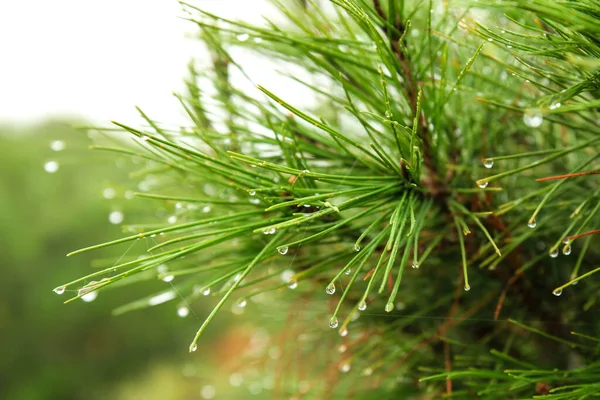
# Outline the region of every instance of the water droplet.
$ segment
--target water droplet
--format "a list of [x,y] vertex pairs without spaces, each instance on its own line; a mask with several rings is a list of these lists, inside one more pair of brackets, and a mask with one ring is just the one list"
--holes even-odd
[[241,299],[237,302],[238,307],[242,308],[246,307],[247,303],[247,300],[243,298]]
[[536,220],[534,219],[530,219],[528,222],[528,227],[533,229],[534,228],[537,226]]
[[61,295],[65,292],[66,288],[66,286],[60,286],[58,287],[53,290],[56,294]]
[[150,190],[151,189],[151,185],[150,183],[146,181],[143,181],[138,184],[138,189],[141,191],[145,192]]
[[59,168],[59,163],[55,161],[49,161],[44,164],[44,170],[49,173],[55,173]]
[[551,249],[550,254],[549,252],[550,257],[555,258],[558,256],[558,248],[555,248]]
[[149,138],[148,136],[144,135],[139,138],[143,141],[147,141]]
[[236,304],[232,304],[231,307],[231,313],[235,315],[240,315],[244,313],[245,312],[245,308],[242,308],[240,307]]
[[[579,282],[580,281],[575,281],[570,285],[574,286],[578,284]],[[576,279],[576,277],[571,278],[574,279]]]
[[489,169],[493,167],[494,163],[494,161],[490,159],[484,159],[482,162],[484,166],[484,167]]
[[332,317],[329,322],[329,324],[330,328],[334,329],[337,328],[338,324],[338,319],[336,317]]
[[556,296],[560,296],[562,293],[562,289],[555,289],[553,292],[554,295]]
[[417,269],[419,268],[419,264],[415,262],[414,263],[413,261],[412,268]]
[[168,272],[168,266],[164,264],[162,264],[157,267],[157,272],[160,274],[164,274]]
[[279,248],[278,251],[279,254],[283,255],[287,254],[288,250],[288,247],[286,246]]
[[203,290],[202,293],[205,297],[206,296],[210,295],[211,291],[211,289],[209,288],[207,288]]
[[179,317],[185,317],[189,315],[189,308],[185,306],[184,306],[177,308],[177,313]]
[[151,306],[155,306],[166,302],[172,300],[176,297],[176,295],[175,291],[171,290],[159,294],[154,296],[149,299],[148,300],[148,304]]
[[250,198],[249,201],[250,203],[255,205],[260,204],[260,199],[256,198]]
[[216,390],[214,386],[210,385],[206,385],[202,387],[201,391],[201,395],[202,399],[209,400],[214,398],[216,394]]
[[103,197],[106,199],[112,199],[115,197],[116,193],[115,189],[111,188],[105,188],[103,191]]
[[170,224],[175,224],[177,221],[177,217],[173,215],[173,216],[168,217],[167,222]]
[[354,246],[354,251],[359,252],[361,248],[360,245],[356,244]]
[[348,335],[348,330],[349,329],[345,328],[341,331],[340,332],[340,336],[344,337]]
[[249,34],[245,33],[243,33],[238,35],[237,36],[237,40],[241,42],[247,41],[249,38],[250,37]]
[[363,375],[366,376],[371,376],[373,372],[373,369],[369,367],[367,368],[363,371]]
[[230,375],[229,380],[230,385],[234,387],[238,387],[242,385],[244,381],[244,378],[242,374],[240,373],[234,373]]
[[293,270],[287,269],[281,272],[283,273],[280,274],[280,278],[283,282],[287,282],[291,281],[294,275],[295,274]]
[[326,293],[330,295],[334,294],[336,289],[334,284],[332,283],[326,287]]
[[350,275],[352,271],[351,268],[347,268],[344,272],[345,275]]
[[526,110],[523,116],[523,120],[526,126],[533,128],[539,127],[542,123],[543,121],[543,117],[539,110],[535,109],[530,109]]
[[486,39],[490,42],[491,42],[494,40],[491,38]]
[[192,347],[191,345],[191,349],[190,347],[191,352],[195,352],[197,350],[197,346],[195,343]]
[[85,294],[80,298],[85,302],[91,302],[97,298],[98,292],[94,291],[92,291],[90,292]]
[[386,312],[390,312],[393,311],[394,307],[393,303],[389,302],[385,305],[385,310]]
[[173,275],[168,275],[162,278],[163,283],[164,282],[168,282],[166,283],[173,281],[174,277]]
[[470,291],[471,287],[470,289],[470,285],[466,284],[464,287],[465,292],[466,291]]
[[270,234],[274,234],[276,233],[276,229],[275,227],[271,227],[268,232]]
[[209,206],[204,206],[201,211],[204,213],[207,213],[211,211],[211,207]]
[[362,311],[366,310],[367,306],[366,302],[363,299],[358,305],[358,310]]
[[118,224],[122,222],[124,218],[124,214],[122,212],[118,211],[112,211],[109,215],[109,222],[112,224]]
[[297,288],[298,287],[298,283],[297,280],[292,280],[288,282],[288,288],[293,290]]
[[563,255],[570,255],[572,250],[571,246],[567,244],[567,245],[564,246],[562,250]]
[[340,371],[345,373],[349,371],[350,371],[351,367],[350,363],[342,363],[341,365],[340,363],[339,369]]
[[488,182],[485,182],[477,185],[481,188],[482,188],[482,189],[487,187],[488,186]]
[[254,190],[250,190],[252,191],[249,191],[250,196],[254,196],[256,195],[256,191]]
[[347,350],[347,346],[343,344],[338,347],[338,351],[341,353],[343,353]]
[[60,140],[55,140],[50,143],[50,148],[54,151],[62,151],[65,147],[65,142]]
[[130,200],[134,198],[135,196],[134,197],[134,192],[131,190],[127,190],[125,193],[125,199]]
[[561,103],[559,102],[557,103],[553,103],[548,107],[552,110],[559,108],[561,105]]

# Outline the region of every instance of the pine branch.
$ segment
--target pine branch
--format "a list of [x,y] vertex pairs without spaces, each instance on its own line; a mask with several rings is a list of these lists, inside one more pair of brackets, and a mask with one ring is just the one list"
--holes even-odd
[[[334,0],[331,13],[314,2],[276,3],[286,23],[267,21],[263,27],[230,20],[183,2],[213,58],[208,72],[191,65],[186,95],[177,95],[192,124],[180,131],[168,130],[139,110],[145,125],[142,129],[116,123],[119,133],[133,139],[133,146],[122,149],[102,142],[94,148],[149,162],[131,177],[155,182],[151,193],[140,189],[139,200],[179,210],[166,222],[149,217],[149,223],[125,226],[128,236],[74,251],[70,255],[141,240],[148,250],[54,289],[58,294],[75,288],[76,297],[150,279],[173,280],[184,304],[194,304],[205,295],[219,297],[189,348],[195,350],[209,324],[230,300],[238,310],[256,299],[258,308],[288,315],[281,338],[290,338],[290,319],[302,314],[314,322],[301,328],[313,341],[293,341],[297,358],[322,353],[334,358],[310,361],[316,397],[389,397],[394,390],[406,397],[436,395],[454,398],[580,398],[597,394],[596,336],[595,319],[590,311],[599,299],[595,290],[598,251],[592,242],[598,232],[588,228],[598,222],[600,188],[590,175],[597,175],[600,130],[597,126],[600,8],[595,2],[483,1],[476,3],[489,14],[480,18],[473,10],[442,2],[415,3],[391,0]],[[314,107],[300,106],[294,91],[285,91],[266,81],[250,94],[232,84],[234,72],[250,80],[243,63],[233,57],[235,46],[277,61],[290,79],[316,95]],[[118,314],[175,300],[176,292],[170,289],[120,307]],[[286,396],[301,392],[288,365],[278,372],[277,393]],[[335,328],[342,339],[333,338],[318,328]],[[564,256],[579,250],[578,259],[558,258],[560,246]],[[332,345],[338,339],[345,348],[341,357]],[[355,371],[374,380],[351,379]],[[286,297],[302,299],[301,306]]]

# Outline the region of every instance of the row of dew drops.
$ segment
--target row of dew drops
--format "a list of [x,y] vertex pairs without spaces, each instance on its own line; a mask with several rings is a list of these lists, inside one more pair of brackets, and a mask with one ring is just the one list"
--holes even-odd
[[[298,282],[293,277],[294,273],[290,270],[285,270],[281,277],[283,281],[288,282],[288,287],[295,290],[298,286]],[[336,287],[334,283],[330,283],[325,289],[326,294],[333,295],[336,291]],[[337,318],[334,317],[330,319],[329,324],[330,328],[334,329],[338,327],[339,323]],[[361,300],[357,307],[358,311],[365,311],[367,307],[367,304],[365,300]],[[279,254],[284,255],[288,253],[288,246],[283,246],[278,249]],[[387,303],[384,311],[389,312],[393,311],[394,307],[394,303]],[[353,272],[351,268],[347,268],[343,271],[345,275],[349,275]],[[345,336],[349,333],[346,328],[339,332],[341,336]],[[237,303],[240,307],[244,307],[246,304],[245,300],[241,300]],[[398,303],[395,308],[402,309],[403,307],[403,303]],[[412,268],[416,269],[420,266],[416,263],[412,263]],[[354,250],[358,252],[360,249],[360,245],[355,245]],[[358,317],[358,312],[355,316]]]
[[[542,125],[543,119],[543,115],[539,109],[526,109],[523,115],[523,121],[525,125],[531,128],[536,128]],[[494,161],[490,159],[483,159],[483,166],[489,169],[493,167]],[[561,106],[561,103],[552,103],[549,108],[551,109],[555,109]],[[485,188],[488,186],[488,182],[485,182],[478,185],[481,188]],[[532,222],[532,227],[530,223],[531,228],[535,228],[535,222]]]
[[[542,125],[543,119],[543,115],[539,109],[527,109],[522,117],[525,125],[531,128],[536,128]],[[562,241],[564,245],[562,249],[563,255],[570,255],[572,251],[570,241],[566,239]],[[493,167],[494,161],[490,159],[483,159],[482,163],[484,167],[489,169]],[[559,254],[559,250],[558,247],[553,247],[548,254],[552,258],[557,258]],[[530,219],[527,224],[529,228],[534,228],[538,225],[535,219]],[[553,110],[561,106],[561,103],[552,103],[549,108]],[[562,293],[562,289],[558,289],[553,291],[554,296],[560,296]],[[485,188],[489,184],[486,182],[479,185],[480,188]],[[577,285],[578,281],[574,281],[571,285]]]

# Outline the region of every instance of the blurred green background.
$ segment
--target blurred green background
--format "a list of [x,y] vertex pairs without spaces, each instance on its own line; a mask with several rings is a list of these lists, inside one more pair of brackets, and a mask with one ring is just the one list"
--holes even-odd
[[217,321],[195,354],[189,355],[187,347],[203,316],[201,306],[193,305],[195,313],[183,318],[177,316],[176,301],[114,317],[110,312],[118,306],[164,289],[167,283],[159,281],[103,292],[92,302],[76,301],[66,305],[62,304],[73,292],[59,296],[51,291],[55,287],[90,273],[98,266],[98,256],[112,264],[127,250],[121,247],[69,257],[65,256],[69,251],[123,236],[120,225],[109,222],[110,212],[123,212],[123,223],[135,222],[146,200],[130,197],[136,183],[127,177],[135,166],[131,158],[87,149],[93,142],[85,131],[73,128],[74,122],[55,121],[26,127],[0,126],[0,147],[3,151],[0,166],[0,249],[4,270],[0,284],[0,329],[2,340],[0,363],[0,399],[203,399],[216,397],[215,385],[219,387],[218,398],[245,398],[239,393],[223,392],[233,367],[227,362],[248,340],[251,330],[243,325],[235,330],[228,329],[225,317]]
[[117,308],[178,286],[159,280],[155,270],[112,285],[88,303],[79,299],[66,305],[62,303],[78,293],[68,290],[60,296],[53,292],[54,288],[115,264],[145,254],[151,238],[102,249],[66,257],[70,251],[122,237],[128,224],[164,224],[171,215],[185,216],[189,210],[177,202],[134,197],[134,191],[161,191],[152,187],[151,166],[138,157],[88,149],[93,144],[127,145],[99,131],[73,128],[82,124],[76,121],[49,121],[42,124],[26,126],[0,126],[0,147],[3,151],[0,166],[0,250],[3,262],[0,296],[0,400],[77,399],[93,400],[246,399],[303,398],[314,385],[323,385],[323,367],[331,365],[328,383],[336,382],[338,360],[344,358],[343,338],[334,334],[321,341],[322,332],[331,332],[325,324],[314,324],[315,320],[323,317],[331,304],[324,291],[319,291],[322,300],[315,304],[302,297],[304,290],[311,292],[317,289],[308,284],[294,291],[284,288],[267,296],[253,296],[247,307],[241,308],[235,302],[226,305],[203,335],[196,352],[188,353],[189,343],[204,319],[218,300],[218,296],[202,296],[191,304],[189,316],[179,317],[177,311],[183,300],[178,297],[162,304],[135,310],[118,315],[112,313]]

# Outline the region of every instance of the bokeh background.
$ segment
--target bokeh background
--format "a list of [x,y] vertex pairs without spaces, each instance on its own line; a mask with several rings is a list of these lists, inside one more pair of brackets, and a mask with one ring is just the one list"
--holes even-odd
[[[194,26],[181,19],[181,6],[175,1],[150,2],[139,0],[117,1],[34,0],[30,2],[0,2],[0,53],[3,57],[0,79],[0,249],[3,271],[0,281],[0,330],[1,334],[0,399],[160,399],[261,398],[262,391],[273,387],[273,382],[246,365],[244,375],[238,372],[244,351],[265,351],[273,361],[281,356],[276,346],[267,348],[268,334],[252,325],[244,314],[218,319],[192,358],[186,348],[210,306],[194,306],[192,313],[184,318],[177,315],[177,306],[172,302],[114,317],[111,311],[125,303],[156,292],[168,284],[160,281],[119,291],[102,293],[97,299],[64,305],[65,296],[57,296],[52,289],[120,258],[127,248],[108,249],[66,258],[69,251],[123,236],[121,225],[140,219],[147,203],[130,195],[138,187],[130,175],[140,168],[139,160],[89,150],[98,133],[80,128],[88,126],[107,126],[111,119],[127,123],[139,121],[136,105],[157,120],[178,124],[187,123],[172,93],[181,90],[189,59],[202,57],[202,47],[192,39]],[[263,0],[199,0],[192,3],[215,13],[256,22],[270,9]]]

